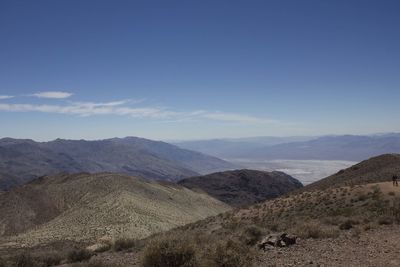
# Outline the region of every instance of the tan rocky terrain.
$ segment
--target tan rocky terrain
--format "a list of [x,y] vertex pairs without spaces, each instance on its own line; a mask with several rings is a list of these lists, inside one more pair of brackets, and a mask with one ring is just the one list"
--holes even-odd
[[255,265],[264,267],[271,266],[336,266],[369,267],[380,266],[395,267],[400,266],[400,244],[399,240],[400,232],[400,228],[397,224],[396,226],[382,226],[378,228],[362,232],[352,230],[343,234],[336,238],[320,239],[300,239],[297,244],[289,248],[272,248],[265,252],[261,253],[260,257],[256,260]]
[[121,237],[142,238],[154,233],[163,231],[229,210],[228,206],[202,193],[197,193],[183,187],[170,183],[149,181],[125,175],[103,173],[94,175],[88,174],[62,175],[43,177],[26,185],[0,195],[0,226],[1,232],[0,247],[12,247],[31,246],[59,241],[93,242],[100,238],[107,239],[113,239]]

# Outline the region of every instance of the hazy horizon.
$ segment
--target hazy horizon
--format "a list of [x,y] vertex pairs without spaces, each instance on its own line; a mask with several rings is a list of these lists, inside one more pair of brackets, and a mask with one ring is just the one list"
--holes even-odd
[[47,139],[37,139],[29,137],[4,136],[0,136],[0,139],[10,138],[13,139],[28,139],[32,140],[36,142],[49,142],[54,141],[58,139],[67,140],[78,140],[93,141],[97,141],[116,138],[127,138],[132,137],[164,142],[171,143],[187,142],[192,141],[194,142],[199,141],[228,140],[226,141],[236,141],[261,138],[296,138],[294,137],[302,138],[300,137],[314,139],[331,136],[333,137],[346,136],[370,136],[387,135],[396,134],[394,135],[400,134],[400,132],[387,132],[385,133],[381,133],[359,134],[334,134],[301,136],[301,135],[297,136],[297,135],[293,136],[289,135],[285,136],[271,136],[267,135],[263,136],[254,136],[232,137],[226,137],[206,138],[202,139],[197,138],[191,139],[190,138],[184,139],[153,139],[148,137],[142,136],[129,135],[123,136],[112,136],[101,138],[68,138],[58,137]]

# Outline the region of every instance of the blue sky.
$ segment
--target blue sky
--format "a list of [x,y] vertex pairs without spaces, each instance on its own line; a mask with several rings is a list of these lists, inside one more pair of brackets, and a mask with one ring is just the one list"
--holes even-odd
[[24,1],[0,0],[0,137],[32,138],[38,140],[48,140],[57,138],[94,139],[131,135],[157,139],[191,139],[272,135],[279,136],[337,134],[361,134],[400,131],[400,2],[395,0],[281,1],[72,1]]

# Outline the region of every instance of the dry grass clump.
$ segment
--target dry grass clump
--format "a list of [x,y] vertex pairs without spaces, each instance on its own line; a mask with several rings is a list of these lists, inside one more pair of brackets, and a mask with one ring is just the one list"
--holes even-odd
[[266,232],[266,230],[259,227],[255,225],[251,225],[244,228],[241,238],[242,242],[249,246],[252,246],[256,244],[265,236]]
[[87,262],[77,263],[72,264],[71,267],[118,267],[118,265],[111,264],[109,263],[105,263],[99,260],[91,260]]
[[[248,267],[252,266],[253,259],[255,254],[250,246],[238,240],[238,236],[231,232],[220,234],[204,234],[198,235],[193,233],[188,235],[182,232],[176,232],[172,234],[156,237],[150,240],[142,252],[142,267]],[[260,234],[256,228],[251,227],[250,234],[253,238]]]
[[383,217],[382,217],[378,219],[378,224],[381,225],[389,225],[393,224],[393,219],[391,217],[387,216]]
[[18,255],[13,259],[14,263],[12,266],[17,267],[34,267],[38,266],[37,262],[34,259],[29,253],[22,253]]
[[77,249],[69,252],[67,258],[70,263],[85,261],[89,260],[93,255],[94,254],[90,251],[86,249]]
[[40,264],[41,267],[48,267],[55,266],[59,265],[62,261],[64,257],[63,255],[59,253],[53,252],[54,253],[45,254],[47,255],[38,256],[36,259]]
[[137,245],[137,241],[135,239],[125,238],[120,238],[122,239],[117,239],[114,243],[112,247],[114,251],[120,251],[127,250],[131,249]]
[[246,246],[241,243],[237,241],[232,239],[222,240],[216,243],[206,255],[204,255],[200,262],[202,267],[249,267],[253,266],[253,261],[254,255],[248,246]]
[[34,255],[25,251],[14,256],[10,256],[7,261],[0,258],[0,267],[11,267],[9,266],[16,267],[47,267],[56,266],[60,264],[65,257],[60,253],[51,252],[46,254],[42,253],[38,255]]
[[199,266],[198,262],[196,258],[196,252],[195,245],[186,238],[184,237],[171,236],[169,237],[162,237],[151,240],[144,250],[142,258],[142,267],[176,267],[180,266],[185,267],[194,267]]
[[316,239],[323,238],[335,238],[339,236],[339,232],[337,228],[331,226],[327,226],[315,221],[316,222],[306,222],[296,226],[292,229],[293,233],[303,238],[312,238]]

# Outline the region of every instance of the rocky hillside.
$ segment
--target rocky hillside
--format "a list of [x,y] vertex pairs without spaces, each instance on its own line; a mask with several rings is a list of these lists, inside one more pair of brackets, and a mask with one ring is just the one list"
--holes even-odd
[[372,183],[391,181],[392,176],[396,174],[400,177],[400,154],[386,154],[366,160],[347,169],[342,170],[335,174],[307,186],[302,190],[311,190],[316,189],[320,190],[334,187],[358,185]]
[[32,182],[4,193],[0,194],[0,244],[4,245],[14,241],[19,246],[27,245],[44,244],[56,241],[69,240],[81,242],[93,241],[101,238],[111,239],[121,237],[142,238],[151,234],[189,223],[230,209],[227,205],[205,194],[194,192],[188,189],[171,183],[150,181],[125,175],[112,174],[106,173],[93,175],[83,173],[74,175],[61,175],[41,177]]
[[235,170],[215,173],[203,176],[191,177],[180,181],[177,183],[190,189],[203,191],[217,199],[230,205],[237,207],[252,204],[276,197],[302,187],[302,185],[299,181],[284,173],[280,172],[266,172],[251,170]]
[[147,178],[172,181],[200,174],[204,174],[222,170],[233,169],[233,165],[217,158],[179,148],[170,144],[132,137],[121,139],[117,138],[97,141],[73,140],[57,140],[50,142],[35,142],[31,140],[25,140],[5,138],[0,140],[0,190],[6,190],[41,176],[55,174],[62,172],[74,173],[83,172],[117,172]]

